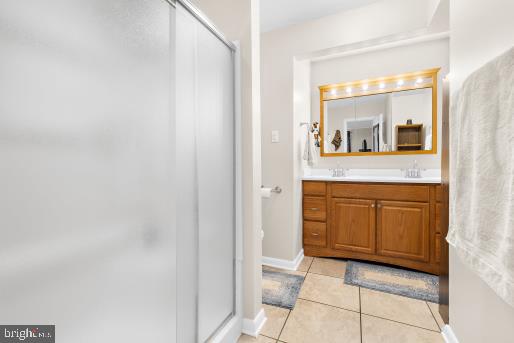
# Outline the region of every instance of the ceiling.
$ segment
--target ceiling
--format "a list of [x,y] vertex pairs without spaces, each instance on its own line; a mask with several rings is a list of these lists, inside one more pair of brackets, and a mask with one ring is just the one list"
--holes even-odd
[[335,13],[367,5],[380,0],[261,0],[260,17],[261,15],[261,32],[266,32],[291,25],[323,17]]

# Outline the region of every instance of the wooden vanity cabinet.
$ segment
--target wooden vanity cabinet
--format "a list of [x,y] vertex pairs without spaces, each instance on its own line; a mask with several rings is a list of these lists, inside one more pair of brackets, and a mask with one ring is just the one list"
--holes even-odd
[[337,257],[374,261],[406,267],[435,274],[439,274],[440,249],[439,245],[440,231],[437,227],[438,204],[437,199],[438,185],[428,184],[392,184],[303,181],[303,211],[304,217],[303,226],[304,250],[306,256]]

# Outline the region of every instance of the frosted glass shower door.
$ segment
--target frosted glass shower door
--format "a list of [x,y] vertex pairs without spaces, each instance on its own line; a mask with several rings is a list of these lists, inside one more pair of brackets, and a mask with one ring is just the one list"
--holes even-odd
[[198,33],[198,105],[197,134],[199,213],[199,337],[202,342],[227,319],[231,316],[234,308],[234,298],[235,210],[235,197],[234,124],[234,93],[233,56],[231,50],[204,27],[200,27]]
[[[185,193],[187,189],[194,190],[196,198],[186,197],[179,211],[179,222],[184,213],[197,213],[197,223],[188,222],[184,217],[184,225],[179,225],[179,236],[187,236],[190,245],[186,247],[179,247],[178,263],[183,266],[182,261],[190,267],[195,275],[187,275],[192,280],[196,278],[196,318],[198,319],[195,339],[199,342],[205,342],[235,314],[235,123],[234,106],[235,96],[234,73],[234,52],[188,11],[177,3],[177,89],[180,89],[180,98],[177,92],[177,124],[177,134],[182,145],[182,151],[178,151],[178,164],[182,170],[181,177],[181,186]],[[190,298],[194,300],[194,295],[190,293]],[[194,313],[185,313],[192,317]]]
[[173,18],[175,9],[164,0],[1,0],[0,5],[0,325],[56,325],[56,342],[88,343],[119,342],[175,342],[176,303],[174,191],[173,158],[175,152],[173,88]]

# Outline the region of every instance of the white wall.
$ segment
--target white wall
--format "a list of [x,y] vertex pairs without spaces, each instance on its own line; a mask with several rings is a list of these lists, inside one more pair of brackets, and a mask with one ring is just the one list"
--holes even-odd
[[[359,80],[433,68],[440,67],[439,78],[439,84],[441,85],[442,79],[449,71],[449,38],[435,40],[344,57],[311,63],[311,112],[313,121],[319,121],[319,85]],[[360,156],[342,157],[327,157],[319,158],[318,163],[314,168],[331,168],[338,164],[346,168],[404,168],[411,164],[414,158],[410,155],[384,156],[364,157]],[[440,159],[441,143],[439,139],[438,144],[438,153],[434,155],[419,155],[415,157],[422,168],[440,169]],[[441,129],[442,87],[438,88],[438,133]],[[392,123],[394,129],[395,122]]]
[[[310,65],[309,61],[299,61],[295,60],[293,65],[294,71],[294,84],[295,94],[293,98],[294,106],[294,111],[296,127],[293,131],[293,152],[294,160],[292,181],[293,183],[293,206],[292,223],[295,228],[301,227],[302,223],[302,214],[300,210],[302,206],[301,177],[303,174],[303,163],[302,159],[307,127],[299,125],[302,122],[309,122],[309,117],[310,99],[302,94],[308,94],[310,86]],[[271,235],[264,237],[263,245],[263,256],[275,256],[273,255],[267,255],[264,250],[269,244],[270,239],[275,239],[274,233],[285,235],[285,239],[281,241],[282,245],[292,249],[293,256],[302,249],[302,232],[299,230],[283,230],[272,232],[266,229],[275,221],[270,221],[268,216],[271,212],[278,216],[280,221],[282,214],[276,211],[277,207],[267,207],[265,212],[263,208],[263,230]],[[280,196],[274,199],[281,201]]]
[[[478,0],[452,0],[451,5],[451,32],[452,36],[450,45],[451,87],[452,94],[457,91],[467,76],[473,71],[514,45],[514,21],[512,17],[514,10],[514,2],[501,0],[482,1]],[[487,285],[465,266],[461,262],[451,247],[450,249],[450,269],[449,273],[450,293],[449,297],[450,325],[461,343],[504,342],[511,342],[514,336],[514,309],[501,300]]]
[[[279,185],[284,192],[274,198],[270,206],[265,205],[263,216],[263,229],[265,233],[263,245],[263,255],[282,259],[293,260],[301,248],[301,244],[290,244],[293,240],[297,242],[301,227],[301,216],[298,198],[301,172],[297,171],[301,163],[299,146],[306,130],[299,127],[299,122],[309,117],[309,108],[295,105],[309,101],[301,98],[310,96],[295,89],[295,72],[300,59],[317,54],[321,51],[345,48],[351,46],[363,46],[372,42],[397,40],[427,28],[434,16],[435,0],[387,0],[360,8],[336,14],[319,19],[265,33],[261,36],[262,100],[262,176],[264,185]],[[271,143],[270,134],[272,130],[280,130],[280,143]]]
[[259,12],[259,0],[193,0],[196,6],[203,11],[216,26],[231,40],[238,40],[241,48],[242,108],[243,164],[243,213],[244,247],[243,254],[244,259],[243,268],[244,287],[243,294],[243,317],[253,320],[262,308],[261,301],[261,258],[262,254],[261,227],[261,203],[260,192],[261,180],[260,125],[260,91]]

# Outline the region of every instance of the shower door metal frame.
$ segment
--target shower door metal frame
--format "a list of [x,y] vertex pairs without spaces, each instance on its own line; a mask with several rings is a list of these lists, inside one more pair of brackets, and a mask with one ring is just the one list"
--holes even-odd
[[232,50],[232,58],[234,73],[234,79],[233,83],[234,89],[234,145],[233,149],[234,159],[234,174],[235,178],[234,183],[234,233],[233,231],[234,242],[233,249],[234,253],[233,268],[234,272],[233,297],[233,309],[232,314],[227,317],[209,338],[207,341],[211,343],[219,343],[227,341],[236,341],[242,332],[242,315],[243,309],[242,305],[243,283],[242,271],[243,261],[243,212],[242,203],[243,199],[242,194],[242,127],[241,104],[241,84],[240,61],[240,46],[238,42],[228,44],[216,32],[215,35],[227,45]]
[[194,5],[190,2],[186,0],[164,0],[174,7],[176,7],[177,2],[181,4],[185,8],[201,23],[212,33],[221,41],[235,53],[238,48],[237,44],[232,42],[228,39],[226,37],[212,22],[209,18]]
[[[234,258],[233,262],[234,278],[233,291],[234,291],[232,312],[220,325],[212,334],[207,341],[213,343],[228,341],[236,341],[242,331],[242,317],[243,308],[242,304],[243,284],[242,270],[243,264],[243,212],[242,203],[243,199],[242,192],[242,126],[241,103],[241,59],[239,42],[232,42],[226,38],[224,34],[211,22],[207,16],[203,13],[194,5],[186,0],[163,0],[175,8],[177,2],[183,7],[217,38],[230,49],[232,57],[234,81],[233,79],[234,105],[234,145],[233,149],[234,159],[234,206],[234,246],[233,244]],[[197,331],[196,336],[198,342],[198,305],[199,285],[197,282],[196,286],[196,321],[195,326]],[[199,249],[197,249],[196,254],[197,261],[199,261]],[[199,267],[197,262],[197,273]]]

